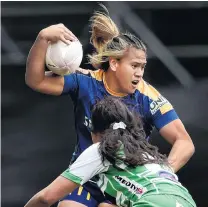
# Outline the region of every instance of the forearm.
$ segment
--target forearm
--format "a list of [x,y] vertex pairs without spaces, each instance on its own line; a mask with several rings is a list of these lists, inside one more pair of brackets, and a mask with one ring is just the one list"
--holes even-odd
[[194,146],[191,140],[185,140],[177,139],[174,144],[168,157],[168,160],[171,165],[172,169],[173,167],[174,172],[176,172],[186,164],[193,154],[194,152]]
[[70,193],[80,185],[62,176],[59,176],[48,186],[42,190],[30,199],[24,207],[48,207],[52,205],[62,198],[66,195]]
[[23,207],[48,207],[51,205],[49,204],[42,199],[41,198],[41,197],[39,193],[35,195],[27,202],[27,204]]
[[25,75],[26,84],[33,88],[34,88],[44,80],[45,74],[45,57],[48,45],[48,42],[45,37],[44,39],[43,29],[39,34],[30,51],[28,56],[26,68],[26,77]]

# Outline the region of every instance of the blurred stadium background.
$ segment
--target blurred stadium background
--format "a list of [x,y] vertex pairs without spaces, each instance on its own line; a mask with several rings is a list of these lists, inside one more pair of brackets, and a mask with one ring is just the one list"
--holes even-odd
[[[82,41],[85,54],[92,51],[89,41],[89,19],[93,11],[99,8],[97,2],[1,2],[1,35],[2,95],[2,180],[2,207],[21,207],[35,193],[49,183],[67,167],[76,141],[74,128],[73,107],[69,97],[53,97],[37,93],[33,91],[25,85],[24,77],[27,54],[40,30],[52,24],[63,23]],[[196,147],[195,155],[183,169],[178,173],[181,181],[189,190],[200,207],[208,207],[207,193],[208,149],[208,77],[208,28],[206,22],[208,18],[208,2],[138,2],[103,2],[107,6],[113,19],[119,24],[121,29],[130,31],[144,40],[149,48],[145,78],[172,102],[190,134]],[[152,138],[152,142],[158,145],[161,151],[167,153],[171,147],[154,131]],[[90,68],[84,57],[82,67]]]

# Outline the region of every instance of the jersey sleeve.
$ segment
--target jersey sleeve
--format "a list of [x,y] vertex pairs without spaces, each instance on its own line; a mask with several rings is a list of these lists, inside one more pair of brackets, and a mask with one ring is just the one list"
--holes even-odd
[[171,103],[155,89],[155,88],[148,84],[147,95],[148,114],[151,120],[153,125],[159,130],[166,125],[174,120],[178,119],[179,118]]
[[100,153],[99,152],[99,143],[96,143],[87,148],[77,159],[70,167],[61,174],[64,177],[78,184],[82,185],[88,181],[93,177],[98,174],[103,172],[107,170],[109,165],[105,164],[105,167],[103,164]]
[[64,78],[64,85],[63,89],[62,94],[68,94],[72,96],[74,96],[78,91],[79,87],[78,74],[76,73],[72,73],[74,74],[65,75]]
[[92,81],[92,77],[91,72],[90,70],[80,69],[74,73],[67,75],[64,76],[64,85],[62,93],[62,95],[67,94],[69,94],[71,97],[73,101],[75,101],[84,94],[88,94],[89,92],[89,88],[91,87]]

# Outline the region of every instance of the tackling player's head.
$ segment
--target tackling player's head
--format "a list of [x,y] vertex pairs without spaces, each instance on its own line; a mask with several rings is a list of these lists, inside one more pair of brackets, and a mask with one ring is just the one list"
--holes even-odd
[[91,26],[92,30],[91,41],[96,50],[95,54],[88,55],[90,63],[96,68],[100,68],[109,73],[113,76],[114,80],[119,88],[117,92],[131,94],[135,91],[139,82],[143,76],[146,63],[146,47],[142,40],[129,33],[121,33],[116,25],[109,16],[106,8],[104,7],[106,13],[99,12],[95,12],[91,19]]
[[[95,104],[92,110],[92,137],[94,142],[100,141],[100,151],[104,161],[106,157],[110,162],[115,163],[116,160],[122,160],[127,164],[133,166],[142,165],[148,163],[162,163],[165,161],[165,157],[158,152],[158,148],[149,144],[145,138],[145,134],[142,123],[141,119],[130,111],[124,103],[122,103],[120,99],[112,97],[108,97]],[[125,154],[118,153],[120,148]]]

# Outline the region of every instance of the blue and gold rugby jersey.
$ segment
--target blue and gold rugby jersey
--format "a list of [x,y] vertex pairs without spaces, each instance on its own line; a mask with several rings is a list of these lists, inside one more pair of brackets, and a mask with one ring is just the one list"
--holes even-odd
[[85,74],[78,72],[65,76],[64,77],[64,85],[63,94],[69,94],[74,104],[75,123],[75,127],[77,135],[77,144],[75,152],[73,156],[73,160],[77,158],[82,152],[92,144],[91,133],[90,135],[91,117],[91,108],[97,101],[102,99],[106,96],[111,96],[120,97],[123,102],[132,110],[139,114],[143,121],[143,123],[147,138],[151,133],[152,129],[155,127],[159,130],[164,126],[174,120],[178,118],[177,114],[170,103],[153,87],[149,84],[143,80],[141,80],[136,91],[133,94],[125,95],[113,92],[108,87],[105,80],[105,72],[102,70],[93,71],[87,70],[89,71]]

